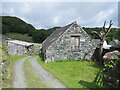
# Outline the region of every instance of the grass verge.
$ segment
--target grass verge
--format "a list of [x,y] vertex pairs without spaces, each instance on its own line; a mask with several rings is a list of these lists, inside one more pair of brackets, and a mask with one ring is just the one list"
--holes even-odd
[[44,63],[39,57],[38,59],[38,63],[44,67],[44,68],[50,72],[57,78],[65,85],[69,88],[97,88],[102,87],[97,84],[96,84],[95,80],[97,76],[98,78],[98,74],[101,68],[101,66],[96,63],[92,61],[82,61],[68,60],[64,60],[56,61],[48,63]]
[[3,60],[5,60],[4,64],[2,66],[2,88],[12,88],[13,79],[14,79],[13,73],[13,69],[14,63],[20,59],[24,58],[25,57],[27,56],[15,56],[7,55],[3,55],[2,61]]
[[38,75],[33,72],[35,72],[28,60],[32,58],[34,58],[34,56],[33,56],[29,58],[24,62],[24,70],[26,81],[28,88],[45,88],[45,86],[41,83]]

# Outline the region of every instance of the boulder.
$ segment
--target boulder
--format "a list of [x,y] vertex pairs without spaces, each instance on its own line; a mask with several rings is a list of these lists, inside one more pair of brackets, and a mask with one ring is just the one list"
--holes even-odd
[[120,52],[116,50],[111,52],[106,53],[103,57],[103,59],[108,59],[109,60],[113,59],[117,56],[120,57]]
[[109,62],[109,60],[114,60],[116,56],[120,58],[120,52],[116,50],[111,52],[106,53],[103,57],[104,63],[105,64]]

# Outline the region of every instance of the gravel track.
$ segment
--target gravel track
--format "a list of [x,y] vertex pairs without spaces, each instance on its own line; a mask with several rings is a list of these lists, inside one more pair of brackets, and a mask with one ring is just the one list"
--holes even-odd
[[[64,85],[56,78],[49,72],[45,69],[39,64],[38,65],[37,60],[38,56],[35,57],[28,60],[32,66],[32,69],[35,71],[33,72],[39,76],[39,78],[40,82],[44,84],[46,87],[47,88],[66,88],[66,86]],[[17,61],[14,65],[14,77],[13,88],[27,88],[27,83],[25,81],[24,73],[23,68],[24,68],[23,64],[25,60],[29,58],[31,56],[27,56],[29,57],[26,57]]]
[[28,57],[26,57],[17,61],[14,66],[14,77],[13,88],[26,88],[27,87],[27,83],[26,85],[24,75],[23,67],[24,69],[23,65],[24,61],[30,57],[29,55]]
[[41,82],[47,87],[45,88],[66,88],[66,86],[64,85],[56,78],[50,73],[39,64],[37,63],[37,59],[38,57],[39,56],[35,57],[29,60],[29,61],[34,69],[36,74],[38,74],[39,77]]

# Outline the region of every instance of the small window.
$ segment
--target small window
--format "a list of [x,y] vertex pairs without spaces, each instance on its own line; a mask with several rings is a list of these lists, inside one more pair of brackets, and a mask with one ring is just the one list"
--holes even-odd
[[79,51],[80,47],[80,36],[71,36],[71,49],[75,51]]

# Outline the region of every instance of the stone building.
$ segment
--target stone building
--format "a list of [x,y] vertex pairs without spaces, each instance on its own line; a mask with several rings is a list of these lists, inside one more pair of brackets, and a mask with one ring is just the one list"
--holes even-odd
[[120,41],[118,39],[114,39],[114,37],[111,42],[109,44],[114,48],[120,48]]
[[[113,45],[108,45],[107,41],[105,40],[103,43],[103,49],[111,49],[109,48]],[[101,40],[99,39],[91,39],[97,44],[97,48],[101,48],[100,47]]]
[[63,59],[77,59],[75,60],[83,59],[88,59],[92,58],[92,57],[97,45],[83,29],[78,25],[76,21],[66,26],[59,28],[52,33],[42,44],[42,50],[45,62],[49,62],[58,60]]
[[30,55],[33,51],[33,47],[34,45],[30,43],[22,41],[16,40],[8,40],[7,43],[7,51],[9,55]]

